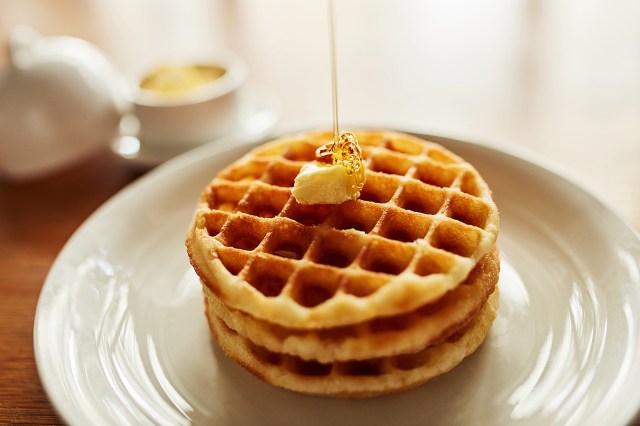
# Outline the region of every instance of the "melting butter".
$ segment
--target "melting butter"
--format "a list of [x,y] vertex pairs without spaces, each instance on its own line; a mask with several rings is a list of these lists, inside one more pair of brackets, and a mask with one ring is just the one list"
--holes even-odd
[[330,166],[320,165],[314,162],[305,164],[296,178],[292,192],[293,195],[300,204],[339,204],[343,202],[357,198],[360,193],[353,194],[350,189],[355,183],[355,176],[348,174],[346,167],[340,164]]
[[346,132],[341,135],[339,140],[327,144],[316,150],[316,161],[304,165],[295,179],[292,194],[300,204],[339,204],[346,201],[357,199],[364,185],[364,167],[361,150],[355,137],[352,133]]

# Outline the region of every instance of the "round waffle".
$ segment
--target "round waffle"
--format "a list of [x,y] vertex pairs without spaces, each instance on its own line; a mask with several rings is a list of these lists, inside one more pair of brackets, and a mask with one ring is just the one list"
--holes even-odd
[[336,361],[359,360],[414,352],[428,346],[440,343],[466,325],[476,316],[495,289],[499,271],[499,259],[497,250],[491,250],[478,264],[463,283],[435,302],[423,306],[411,312],[391,317],[378,317],[373,320],[353,325],[315,330],[303,330],[287,328],[255,318],[241,311],[229,308],[205,288],[205,293],[207,297],[208,309],[223,320],[230,329],[272,352],[294,355],[305,360],[313,360],[323,363]]
[[399,133],[375,131],[355,132],[361,145],[366,168],[365,183],[360,199],[336,205],[301,205],[290,195],[294,180],[302,165],[315,159],[315,150],[333,138],[330,132],[307,133],[279,139],[253,151],[221,171],[203,192],[186,243],[191,262],[207,290],[228,308],[245,313],[253,318],[293,329],[319,329],[353,325],[383,317],[401,315],[436,301],[463,282],[476,265],[494,246],[498,231],[498,213],[486,183],[470,164],[437,144]]
[[498,303],[498,292],[497,288],[482,309],[466,328],[438,345],[430,346],[414,353],[356,361],[321,363],[314,361],[306,361],[294,356],[275,353],[257,345],[228,327],[224,322],[207,308],[207,315],[211,330],[225,353],[250,372],[264,381],[283,388],[302,393],[332,397],[351,398],[361,398],[397,392],[415,387],[450,370],[480,346],[489,331],[496,314]]

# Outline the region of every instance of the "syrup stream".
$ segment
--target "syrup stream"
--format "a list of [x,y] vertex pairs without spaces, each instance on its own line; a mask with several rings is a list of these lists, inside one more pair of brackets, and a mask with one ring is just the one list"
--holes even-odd
[[329,29],[330,39],[331,72],[332,80],[332,95],[333,117],[333,134],[334,143],[338,144],[340,137],[338,121],[337,83],[337,74],[335,40],[335,33],[334,10],[333,0],[328,0]]

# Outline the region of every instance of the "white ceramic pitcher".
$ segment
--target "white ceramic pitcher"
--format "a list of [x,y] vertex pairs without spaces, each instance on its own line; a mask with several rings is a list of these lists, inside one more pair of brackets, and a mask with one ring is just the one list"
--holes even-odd
[[84,40],[66,36],[42,37],[29,27],[18,27],[12,32],[9,45],[11,64],[0,73],[0,175],[16,180],[39,177],[74,163],[90,155],[101,146],[107,145],[117,136],[120,118],[127,107],[120,75],[105,56],[95,46]]

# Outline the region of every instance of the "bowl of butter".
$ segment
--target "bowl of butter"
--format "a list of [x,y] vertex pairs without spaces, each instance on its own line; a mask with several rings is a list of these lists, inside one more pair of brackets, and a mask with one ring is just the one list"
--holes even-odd
[[182,60],[169,60],[152,64],[134,74],[131,96],[133,111],[139,122],[138,138],[143,145],[156,147],[195,146],[203,144],[232,133],[239,123],[239,92],[247,77],[247,66],[238,56],[231,54],[224,54],[210,58]]

